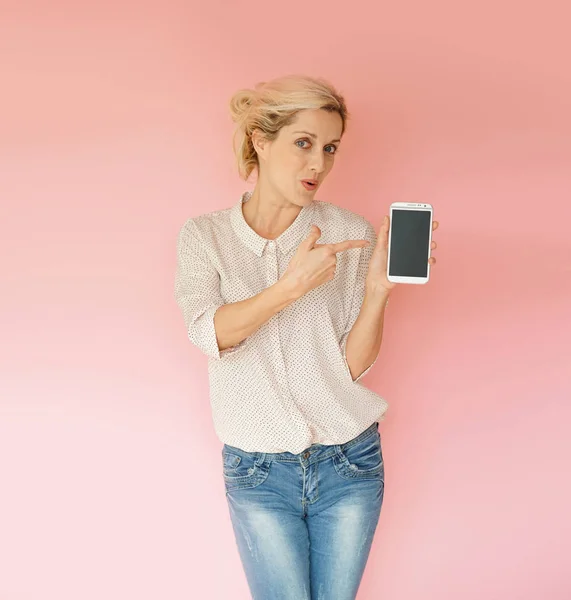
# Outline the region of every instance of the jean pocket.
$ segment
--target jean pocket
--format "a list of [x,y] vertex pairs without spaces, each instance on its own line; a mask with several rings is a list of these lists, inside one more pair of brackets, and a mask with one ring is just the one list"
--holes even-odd
[[229,449],[224,446],[222,451],[223,467],[223,477],[227,491],[245,488],[253,488],[265,481],[269,473],[269,466],[259,463],[257,453],[249,453],[244,451]]
[[379,432],[375,433],[358,442],[349,445],[343,444],[338,447],[338,451],[334,458],[334,467],[338,474],[345,479],[380,479],[384,481],[384,464]]

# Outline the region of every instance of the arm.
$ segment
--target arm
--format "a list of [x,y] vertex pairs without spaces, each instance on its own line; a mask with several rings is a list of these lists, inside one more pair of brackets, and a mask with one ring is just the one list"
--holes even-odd
[[[216,332],[221,349],[239,343],[274,315],[312,289],[334,276],[333,262],[325,247],[315,248],[315,242],[321,235],[321,231],[317,226],[312,226],[310,233],[299,245],[284,274],[276,283],[252,298],[223,306],[216,313]],[[348,240],[337,244],[319,245],[332,247],[338,252],[357,247],[363,247],[363,240]]]
[[214,323],[218,345],[220,350],[235,346],[244,340],[277,313],[297,299],[284,281],[278,280],[277,282],[251,298],[238,302],[226,304],[218,308],[214,316]]
[[367,277],[370,261],[377,243],[377,235],[373,226],[366,220],[363,238],[368,240],[371,244],[361,249],[348,321],[343,335],[340,341],[340,345],[346,364],[348,373],[354,383],[366,375],[375,363],[380,349],[382,338],[385,308],[388,302],[389,292],[381,288],[374,288],[367,285]]
[[346,359],[353,380],[360,379],[370,368],[376,360],[381,346],[383,330],[385,309],[388,299],[388,293],[371,290],[367,290],[357,319],[346,340]]
[[189,340],[208,356],[220,360],[227,354],[239,351],[247,342],[246,338],[274,315],[299,297],[293,286],[288,281],[280,280],[251,298],[230,304],[226,304],[220,293],[220,278],[218,272],[211,262],[195,223],[189,218],[179,232],[177,243],[177,259],[174,290],[175,299],[183,314]]

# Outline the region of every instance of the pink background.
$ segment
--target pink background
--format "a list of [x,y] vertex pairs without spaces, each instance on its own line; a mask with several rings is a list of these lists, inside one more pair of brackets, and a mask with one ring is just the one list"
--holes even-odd
[[0,319],[0,600],[248,599],[249,594],[231,529],[221,472],[221,446],[211,425],[206,358],[188,342],[173,292],[176,234],[187,217],[231,206],[250,185],[240,181],[234,168],[227,103],[234,90],[293,71],[327,77],[344,93],[353,116],[335,168],[317,197],[359,211],[378,228],[392,201],[429,201],[439,222],[437,260],[428,286],[397,286],[388,308],[380,361],[363,382],[389,400],[390,408],[381,428],[386,466],[386,493],[380,522],[358,598],[391,600],[561,600],[571,598],[570,372],[571,234],[571,83],[568,3],[413,1],[395,3],[263,2],[162,2],[44,3],[3,3],[0,21],[1,98],[0,125],[1,270]]

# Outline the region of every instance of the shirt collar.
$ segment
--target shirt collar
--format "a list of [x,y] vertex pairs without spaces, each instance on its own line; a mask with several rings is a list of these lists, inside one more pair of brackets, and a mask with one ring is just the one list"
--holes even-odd
[[[249,226],[244,217],[241,206],[251,198],[252,192],[246,190],[241,196],[238,202],[232,207],[230,216],[232,225],[236,233],[243,243],[255,253],[259,257],[261,257],[269,240],[260,236]],[[298,245],[304,237],[308,235],[311,224],[311,218],[313,214],[314,200],[310,205],[303,207],[294,221],[275,241],[277,246],[283,254],[287,253],[294,245]]]

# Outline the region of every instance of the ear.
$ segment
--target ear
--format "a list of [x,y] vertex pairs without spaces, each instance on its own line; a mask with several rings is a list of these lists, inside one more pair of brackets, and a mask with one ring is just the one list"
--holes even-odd
[[263,136],[261,131],[259,129],[255,129],[252,133],[252,143],[255,149],[259,156],[264,157],[266,150],[268,142]]

